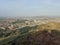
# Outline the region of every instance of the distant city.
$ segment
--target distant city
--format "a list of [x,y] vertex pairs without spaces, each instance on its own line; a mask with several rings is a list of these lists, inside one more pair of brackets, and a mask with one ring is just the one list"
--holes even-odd
[[14,30],[17,29],[28,26],[32,26],[44,24],[51,22],[59,22],[60,24],[60,17],[50,17],[46,16],[48,17],[40,16],[42,17],[37,16],[35,17],[26,17],[14,18],[0,18],[0,28],[6,30],[6,28],[10,30]]

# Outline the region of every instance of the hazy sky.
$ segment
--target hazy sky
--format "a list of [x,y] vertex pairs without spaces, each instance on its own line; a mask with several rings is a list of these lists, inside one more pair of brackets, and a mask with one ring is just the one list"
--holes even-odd
[[46,15],[53,16],[51,15],[56,16],[56,15],[59,16],[60,14],[60,0],[0,0],[0,16],[10,16],[8,17],[12,16],[10,17],[15,16],[48,16]]

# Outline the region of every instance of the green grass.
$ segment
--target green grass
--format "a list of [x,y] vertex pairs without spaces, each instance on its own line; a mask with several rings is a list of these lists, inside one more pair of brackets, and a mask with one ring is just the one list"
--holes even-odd
[[1,38],[0,41],[0,45],[6,44],[4,45],[9,45],[9,42],[11,42],[18,39],[21,40],[26,37],[29,33],[30,33],[32,32],[28,32],[31,31],[33,29],[32,33],[33,32],[35,28],[36,27],[25,27],[19,30],[21,33],[17,33],[17,34],[14,33],[6,37]]

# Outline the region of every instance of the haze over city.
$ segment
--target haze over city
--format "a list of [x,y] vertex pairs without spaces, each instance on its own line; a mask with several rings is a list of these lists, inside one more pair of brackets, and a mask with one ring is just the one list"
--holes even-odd
[[10,17],[23,16],[60,16],[60,0],[0,0],[0,17]]
[[0,45],[60,45],[60,0],[0,0]]

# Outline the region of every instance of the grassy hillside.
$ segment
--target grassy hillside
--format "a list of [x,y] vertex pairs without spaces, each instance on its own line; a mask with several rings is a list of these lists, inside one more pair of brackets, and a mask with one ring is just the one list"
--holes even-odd
[[[60,23],[51,22],[47,24],[42,24],[38,26],[30,27],[25,27],[17,30],[13,30],[12,32],[12,30],[8,33],[3,33],[3,31],[5,31],[0,29],[0,45],[60,45],[59,41],[60,43]],[[51,31],[51,33],[48,32]],[[54,43],[54,41],[55,41],[55,42]]]

